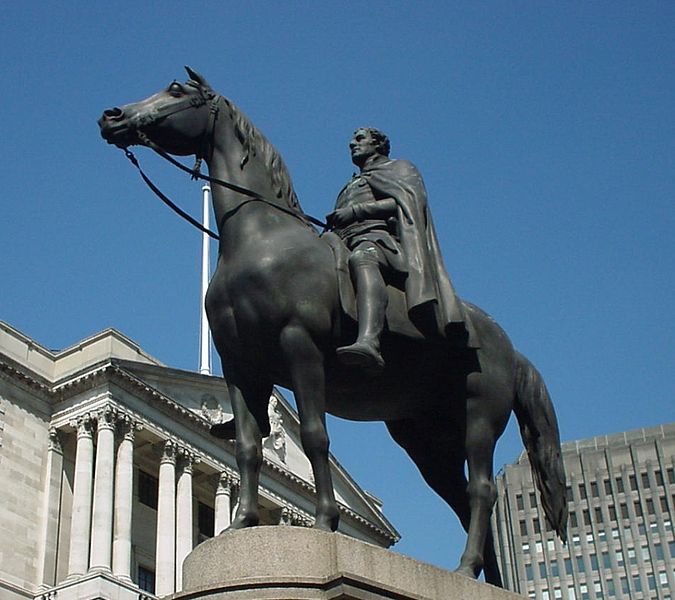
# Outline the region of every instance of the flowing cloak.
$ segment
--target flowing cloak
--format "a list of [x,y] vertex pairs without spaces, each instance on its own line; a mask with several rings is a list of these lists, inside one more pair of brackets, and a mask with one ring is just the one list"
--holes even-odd
[[405,286],[409,317],[423,331],[433,334],[431,328],[438,334],[452,339],[465,338],[469,347],[479,347],[476,334],[462,306],[446,271],[434,226],[428,207],[426,189],[417,168],[407,160],[387,159],[377,161],[364,167],[360,175],[370,186],[376,198],[393,198],[397,205],[398,236],[404,253],[408,269]]

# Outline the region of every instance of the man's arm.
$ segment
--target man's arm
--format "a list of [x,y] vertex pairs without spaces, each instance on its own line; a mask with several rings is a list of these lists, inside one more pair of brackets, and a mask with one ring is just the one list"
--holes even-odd
[[370,219],[380,219],[384,220],[397,214],[397,206],[396,201],[392,198],[386,198],[384,199],[361,203],[347,207],[338,209],[326,216],[327,223],[332,227],[340,227],[345,226],[357,221],[362,221]]

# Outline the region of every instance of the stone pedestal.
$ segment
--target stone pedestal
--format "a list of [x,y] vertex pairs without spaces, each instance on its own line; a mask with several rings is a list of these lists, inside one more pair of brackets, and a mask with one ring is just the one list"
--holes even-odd
[[522,600],[521,596],[490,586],[346,536],[297,527],[269,526],[224,533],[201,544],[187,556],[183,566],[183,591],[172,596],[174,600],[390,600]]

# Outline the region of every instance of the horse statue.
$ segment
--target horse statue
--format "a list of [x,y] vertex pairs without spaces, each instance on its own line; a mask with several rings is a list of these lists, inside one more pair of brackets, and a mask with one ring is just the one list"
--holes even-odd
[[446,344],[385,333],[381,344],[387,367],[378,377],[362,373],[337,361],[335,349],[349,340],[353,333],[341,309],[334,253],[302,212],[285,165],[277,151],[243,113],[228,99],[216,93],[202,76],[187,67],[189,79],[184,85],[175,81],[147,99],[104,111],[99,123],[103,139],[125,150],[131,145],[146,145],[165,155],[196,156],[207,163],[219,240],[218,262],[206,295],[206,310],[232,403],[236,436],[236,459],[241,479],[239,504],[230,528],[254,527],[259,522],[258,483],[262,459],[262,438],[270,433],[267,405],[275,383],[294,391],[301,425],[301,441],[313,469],[316,491],[315,528],[336,531],[339,518],[328,461],[329,440],[325,420],[326,411],[347,420],[383,420],[394,440],[408,453],[429,485],[456,512],[468,536],[457,572],[476,579],[483,570],[486,582],[502,586],[489,519],[497,496],[493,476],[493,450],[513,411],[517,418],[549,526],[565,540],[567,515],[564,472],[557,421],[545,383],[533,365],[513,347],[506,334],[490,316],[469,302],[461,301],[480,341],[479,349],[452,350]]

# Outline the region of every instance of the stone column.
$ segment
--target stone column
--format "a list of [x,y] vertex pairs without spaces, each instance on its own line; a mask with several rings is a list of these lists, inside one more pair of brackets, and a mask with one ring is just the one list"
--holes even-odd
[[111,572],[113,513],[113,498],[115,434],[115,422],[116,414],[113,406],[104,406],[97,414],[97,434],[96,463],[94,477],[94,486],[90,556],[90,570]]
[[214,532],[214,536],[221,533],[231,525],[231,501],[232,491],[236,481],[226,470],[220,474],[217,486],[215,498],[215,505]]
[[77,428],[77,440],[71,524],[68,577],[76,577],[87,572],[91,517],[93,458],[93,443],[92,434],[93,420],[88,414],[79,418],[73,423]]
[[50,428],[45,487],[44,494],[43,514],[44,522],[42,536],[39,546],[38,567],[39,571],[38,580],[41,590],[55,585],[57,544],[63,473],[63,451],[59,432],[54,428]]
[[158,511],[157,518],[156,557],[156,588],[155,593],[158,597],[174,593],[175,579],[175,501],[176,485],[175,478],[176,450],[174,442],[167,440],[164,444],[159,470]]
[[114,507],[114,518],[112,566],[113,574],[124,581],[131,581],[131,539],[132,517],[133,483],[133,456],[134,436],[137,426],[129,417],[125,416],[118,420],[118,426],[121,437],[117,452],[115,476]]
[[193,550],[193,517],[192,484],[193,465],[195,461],[194,455],[188,451],[180,450],[180,470],[177,484],[176,505],[176,555],[175,565],[176,591],[182,591],[182,567],[184,559]]

